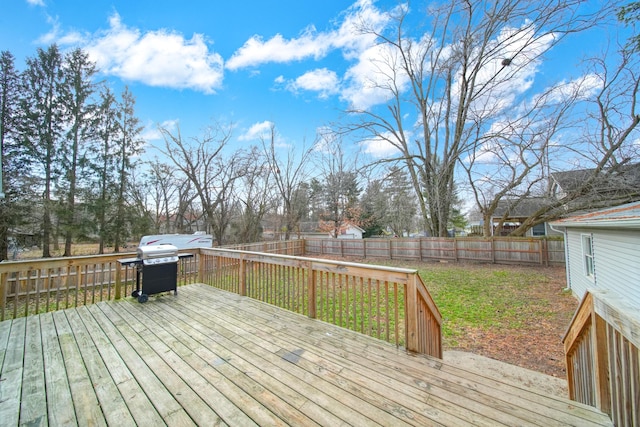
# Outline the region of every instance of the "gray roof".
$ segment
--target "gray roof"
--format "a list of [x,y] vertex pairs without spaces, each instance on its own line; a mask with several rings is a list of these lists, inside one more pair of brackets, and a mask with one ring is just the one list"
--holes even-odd
[[[593,182],[592,193],[598,193],[602,194],[618,192],[623,189],[632,190],[640,188],[640,163],[633,164],[621,165],[615,168],[603,169],[597,179]],[[582,169],[570,171],[556,172],[550,174],[552,178],[565,193],[571,193],[579,189],[587,180],[593,176],[595,169]]]
[[569,217],[552,223],[553,226],[570,227],[599,228],[613,228],[636,229],[640,230],[640,201],[626,204],[589,213]]
[[513,199],[506,199],[500,200],[496,209],[492,217],[502,217],[506,211],[508,218],[526,218],[532,215],[543,207],[548,205],[549,203],[548,199],[544,197],[529,197],[531,198]]

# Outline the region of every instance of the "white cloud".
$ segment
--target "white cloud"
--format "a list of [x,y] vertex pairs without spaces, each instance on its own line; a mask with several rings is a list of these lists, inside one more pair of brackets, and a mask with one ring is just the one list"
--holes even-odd
[[[359,144],[363,152],[370,155],[375,158],[390,158],[401,155],[401,150],[396,147],[403,146],[395,134],[391,132],[384,132],[371,138],[360,141]],[[406,130],[404,136],[407,140],[411,140],[413,137],[413,132],[409,130]]]
[[341,95],[353,108],[365,110],[373,106],[387,102],[394,94],[388,89],[393,82],[402,91],[409,82],[404,73],[394,67],[398,62],[395,57],[396,54],[389,45],[375,45],[360,53],[357,63],[348,69],[345,75],[345,87]]
[[389,54],[389,48],[377,46],[375,32],[381,32],[390,21],[390,15],[376,8],[373,0],[358,0],[339,17],[340,23],[334,29],[322,32],[313,27],[307,27],[298,37],[286,39],[281,33],[267,40],[258,35],[251,37],[242,47],[238,49],[226,63],[226,68],[232,70],[258,66],[267,63],[286,63],[311,59],[318,61],[326,57],[330,52],[338,50],[346,60],[354,64],[345,72],[344,84],[340,84],[340,78],[336,72],[325,68],[311,70],[288,82],[281,75],[276,79],[275,83],[286,85],[287,89],[293,91],[306,90],[318,92],[322,99],[341,92],[341,98],[356,108],[366,108],[387,101],[390,93],[382,88],[388,83],[387,77],[380,72],[380,59]]
[[260,35],[255,35],[245,42],[243,46],[237,50],[227,62],[226,67],[231,70],[257,66],[267,63],[285,63],[312,58],[316,60],[322,59],[330,52],[336,49],[342,49],[345,57],[349,59],[357,58],[359,52],[366,49],[374,43],[375,37],[370,34],[362,34],[360,28],[364,24],[370,28],[378,28],[389,19],[373,6],[373,0],[359,0],[346,10],[342,23],[337,29],[324,32],[317,31],[315,27],[308,27],[296,38],[287,39],[280,33],[265,41]]
[[392,134],[387,134],[382,137],[364,140],[359,143],[365,153],[370,155],[375,158],[389,158],[400,154],[400,150],[392,144],[388,140],[394,138]]
[[26,0],[29,5],[34,6],[45,6],[44,0]]
[[325,56],[331,47],[331,42],[326,34],[318,34],[313,27],[308,27],[299,38],[291,39],[285,39],[280,33],[265,42],[261,36],[255,35],[248,40],[241,48],[237,50],[227,62],[226,67],[231,70],[254,66],[272,62],[283,63],[300,60],[310,57],[317,59]]
[[243,134],[238,137],[238,141],[246,141],[259,140],[270,137],[271,129],[274,124],[270,121],[262,121],[254,124]]
[[[88,36],[84,36],[81,43],[84,50],[89,53],[91,60],[95,61],[101,72],[127,80],[141,82],[148,85],[181,89],[191,89],[211,94],[220,87],[223,79],[223,60],[219,54],[210,52],[204,36],[196,33],[188,40],[182,34],[163,29],[144,33],[137,29],[128,27],[121,23],[120,15],[116,13],[110,16],[110,29]],[[57,37],[59,43],[79,42],[79,35],[69,34]]]
[[159,124],[154,124],[151,122],[147,123],[141,135],[141,138],[146,141],[164,140],[163,134],[160,132],[160,128],[164,129],[171,132],[178,129],[179,121],[180,120],[175,119],[171,120],[166,120]]
[[[336,73],[326,68],[322,68],[307,72],[288,84],[286,88],[292,91],[305,90],[317,92],[319,93],[320,98],[328,98],[330,95],[338,93],[340,82]],[[276,82],[282,83],[283,79],[276,79]]]
[[569,81],[563,81],[559,83],[551,89],[549,100],[551,101],[560,102],[573,98],[584,100],[590,98],[597,93],[598,90],[602,88],[603,84],[602,76],[592,73],[584,75]]

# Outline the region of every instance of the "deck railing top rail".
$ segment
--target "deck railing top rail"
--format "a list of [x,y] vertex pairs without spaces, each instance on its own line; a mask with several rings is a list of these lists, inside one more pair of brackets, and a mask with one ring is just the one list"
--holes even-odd
[[270,259],[276,262],[290,261],[296,263],[310,263],[319,268],[324,265],[329,266],[341,267],[346,271],[349,269],[369,270],[374,271],[379,275],[379,272],[396,273],[401,273],[397,277],[402,283],[406,283],[406,275],[417,274],[418,270],[414,269],[359,263],[327,259],[308,257],[258,252],[219,248],[203,248],[200,253],[222,253],[231,258],[266,261]]
[[370,334],[405,347],[409,350],[442,358],[441,326],[442,316],[416,269],[364,264],[344,261],[218,248],[207,248],[200,251],[201,264],[199,281],[233,292],[248,296],[295,311],[313,318],[319,318],[359,331],[367,330]]
[[32,270],[63,267],[67,266],[71,264],[77,265],[82,264],[98,264],[102,262],[107,262],[114,261],[121,258],[136,257],[136,252],[119,253],[96,255],[89,255],[66,257],[43,258],[22,260],[17,260],[0,262],[0,273],[10,273],[15,271],[32,269]]

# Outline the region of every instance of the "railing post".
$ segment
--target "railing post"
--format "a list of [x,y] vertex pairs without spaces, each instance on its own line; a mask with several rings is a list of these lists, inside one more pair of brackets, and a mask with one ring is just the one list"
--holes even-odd
[[200,283],[205,283],[204,279],[205,261],[205,256],[203,256],[202,250],[203,249],[199,248],[197,253],[198,255],[198,261],[197,282]]
[[312,268],[312,263],[308,263],[307,283],[308,303],[309,304],[308,311],[308,317],[315,319],[317,315],[316,311],[317,299],[317,282],[316,271]]
[[117,300],[121,299],[121,271],[122,267],[120,263],[121,262],[116,262],[115,286],[115,299]]
[[5,320],[5,310],[8,291],[8,273],[4,272],[0,274],[0,321]]
[[607,328],[606,322],[592,308],[592,329],[591,327],[593,349],[594,377],[596,407],[607,414],[611,414],[611,400],[608,361],[608,351]]
[[418,346],[418,311],[417,288],[417,279],[415,275],[408,275],[408,277],[406,288],[406,307],[405,311],[406,323],[406,346],[407,350],[417,352],[419,351]]
[[246,290],[246,263],[244,257],[244,255],[241,255],[239,262],[239,293],[242,297],[247,295]]

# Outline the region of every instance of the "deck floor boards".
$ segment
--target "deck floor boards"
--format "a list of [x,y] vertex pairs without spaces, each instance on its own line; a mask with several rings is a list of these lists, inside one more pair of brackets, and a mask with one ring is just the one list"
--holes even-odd
[[204,285],[196,284],[179,288],[179,295],[154,296],[144,305],[130,298],[115,302],[105,302],[0,323],[0,426],[35,425],[94,425],[213,426],[288,425],[429,426],[569,425],[586,426],[612,425],[608,417],[591,408],[569,400],[544,395],[523,387],[456,367],[438,359],[410,354],[388,343]]

